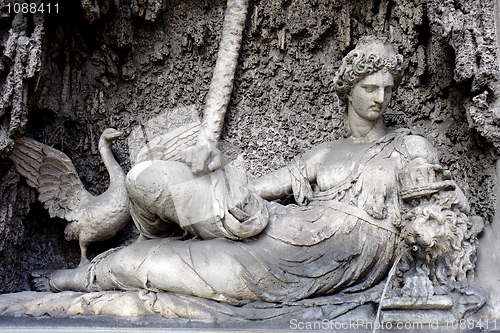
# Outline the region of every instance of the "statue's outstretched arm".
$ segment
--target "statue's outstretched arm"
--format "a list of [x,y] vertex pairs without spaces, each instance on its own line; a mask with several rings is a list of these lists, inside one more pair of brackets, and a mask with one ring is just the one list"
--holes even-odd
[[290,170],[286,166],[261,177],[255,180],[250,183],[250,187],[263,198],[267,200],[273,200],[281,198],[287,195],[292,194],[292,183]]
[[251,188],[259,194],[263,198],[267,200],[273,200],[282,198],[293,193],[293,184],[294,180],[298,175],[292,171],[295,169],[300,168],[299,172],[305,179],[308,183],[315,183],[318,170],[326,155],[331,149],[331,143],[326,143],[315,147],[296,158],[295,158],[289,165],[274,171],[255,180],[250,184]]

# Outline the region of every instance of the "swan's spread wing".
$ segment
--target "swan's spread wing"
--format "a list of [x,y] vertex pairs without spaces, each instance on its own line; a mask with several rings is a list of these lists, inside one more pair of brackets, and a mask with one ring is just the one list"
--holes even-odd
[[91,196],[84,188],[70,159],[65,154],[58,150],[34,140],[25,137],[17,139],[11,156],[10,157],[14,163],[17,170],[21,175],[25,176],[29,185],[36,188],[39,193],[39,200],[44,203],[51,217],[55,216],[69,220],[73,220],[73,216],[81,201]]
[[38,179],[40,166],[43,161],[44,153],[43,154],[42,144],[37,141],[22,137],[16,140],[12,153],[9,157],[14,163],[17,171],[26,178],[28,185],[32,187],[37,188],[39,184]]
[[180,160],[180,152],[185,149],[195,145],[196,143],[200,127],[200,123],[191,123],[176,129],[160,136],[156,137],[145,145],[139,152],[137,155],[135,164],[150,160],[173,160],[175,161]]

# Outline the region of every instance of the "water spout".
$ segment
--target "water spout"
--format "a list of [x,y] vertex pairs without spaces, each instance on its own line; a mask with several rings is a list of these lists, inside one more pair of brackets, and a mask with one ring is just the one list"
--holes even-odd
[[376,333],[380,318],[382,303],[384,299],[387,289],[392,277],[394,274],[396,270],[398,264],[403,255],[409,251],[409,250],[418,251],[418,247],[419,246],[415,245],[413,247],[409,248],[403,249],[394,262],[389,272],[386,283],[385,282],[384,288],[381,295],[378,308],[373,330],[372,333]]

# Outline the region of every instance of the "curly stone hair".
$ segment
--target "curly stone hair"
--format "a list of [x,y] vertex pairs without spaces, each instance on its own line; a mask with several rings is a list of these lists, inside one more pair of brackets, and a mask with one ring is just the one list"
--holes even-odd
[[[347,103],[348,96],[353,87],[361,80],[365,77],[378,71],[384,69],[388,70],[394,77],[395,87],[400,83],[402,72],[403,56],[395,52],[388,39],[384,37],[367,36],[360,38],[355,48],[351,51],[343,58],[342,63],[334,78],[333,85],[336,92],[339,98],[342,102]],[[380,45],[384,51],[380,53]],[[374,50],[375,46],[379,49]]]

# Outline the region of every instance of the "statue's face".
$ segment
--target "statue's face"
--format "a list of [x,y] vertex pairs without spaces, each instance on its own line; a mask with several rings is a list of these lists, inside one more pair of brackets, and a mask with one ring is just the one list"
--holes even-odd
[[392,93],[394,86],[394,77],[388,70],[381,70],[379,71],[367,76],[361,80],[354,86],[349,95],[349,103],[356,114],[361,118],[372,121],[378,120],[385,111],[391,99]]

